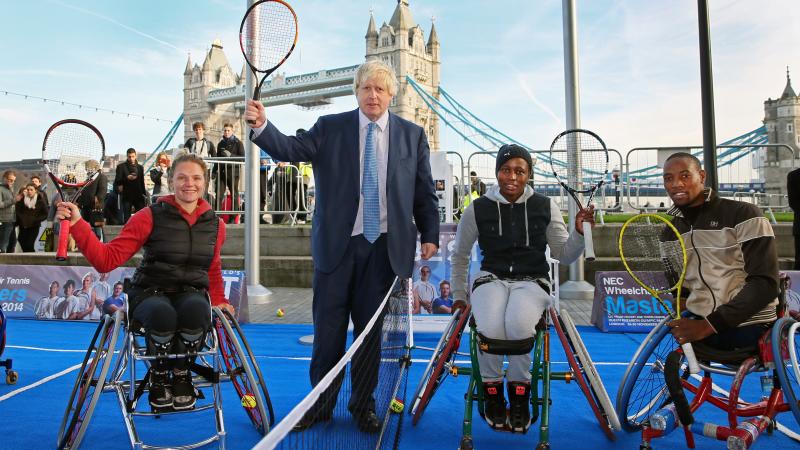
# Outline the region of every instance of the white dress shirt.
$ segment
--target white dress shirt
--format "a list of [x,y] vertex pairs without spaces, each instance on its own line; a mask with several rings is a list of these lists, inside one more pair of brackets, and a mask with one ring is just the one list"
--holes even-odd
[[[388,110],[375,122],[377,126],[374,131],[375,146],[379,183],[380,233],[387,233],[386,184],[389,152],[389,115]],[[351,236],[363,234],[363,194],[361,194],[360,184],[363,177],[363,163],[367,131],[370,121],[359,108],[358,112],[359,118],[359,204],[355,221]],[[267,126],[267,120],[261,127],[253,129],[251,139],[257,138]]]

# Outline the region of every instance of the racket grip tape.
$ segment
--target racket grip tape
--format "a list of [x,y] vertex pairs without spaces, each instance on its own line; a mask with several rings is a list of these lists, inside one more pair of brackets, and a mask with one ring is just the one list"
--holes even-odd
[[583,222],[583,233],[585,245],[585,260],[589,261],[593,261],[596,257],[593,244],[591,223],[587,222]]
[[67,254],[68,242],[70,230],[70,223],[69,219],[62,219],[60,222],[58,238],[57,246],[56,259],[59,261],[63,261],[67,259]]
[[696,374],[700,372],[700,368],[694,351],[691,343],[686,343],[681,345],[682,349],[688,365],[690,374]]

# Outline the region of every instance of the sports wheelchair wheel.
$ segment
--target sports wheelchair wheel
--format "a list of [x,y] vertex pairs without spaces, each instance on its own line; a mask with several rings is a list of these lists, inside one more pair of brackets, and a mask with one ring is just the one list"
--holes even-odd
[[778,375],[785,400],[789,405],[796,421],[800,425],[800,378],[800,371],[798,350],[800,352],[800,323],[789,317],[784,317],[774,324],[772,331],[772,348]]
[[100,321],[85,355],[81,366],[59,429],[57,443],[58,449],[70,449],[78,447],[87,429],[96,404],[107,380],[107,375],[112,361],[122,322],[122,314],[119,310],[114,316],[104,315]]
[[[237,322],[231,315],[217,308],[213,308],[214,322],[214,327],[218,337],[220,354],[227,373],[248,416],[259,433],[266,436],[273,421],[272,405],[264,400],[269,398],[260,371],[256,372],[252,367],[258,367],[251,351],[247,345],[247,359],[243,358],[244,353],[242,343],[246,343]],[[267,415],[267,404],[269,411]]]
[[611,401],[586,347],[571,317],[567,311],[562,309],[560,316],[553,307],[549,308],[553,325],[563,346],[571,369],[593,412],[605,434],[610,440],[615,440],[614,431],[621,429],[620,424]]
[[[671,401],[664,379],[664,367],[667,356],[679,346],[670,333],[666,323],[673,319],[666,317],[650,332],[637,349],[623,376],[616,398],[616,410],[623,429],[627,431],[634,431],[639,430],[650,415]],[[684,380],[689,377],[685,357],[681,358],[681,375]]]
[[449,375],[449,370],[455,359],[463,331],[470,315],[471,307],[468,303],[465,308],[460,309],[453,313],[425,369],[415,392],[409,413],[413,415],[412,425],[416,425],[424,413],[426,407],[438,388]]

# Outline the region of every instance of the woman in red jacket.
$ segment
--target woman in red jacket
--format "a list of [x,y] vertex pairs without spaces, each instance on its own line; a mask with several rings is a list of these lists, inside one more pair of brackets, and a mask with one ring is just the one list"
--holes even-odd
[[[138,250],[143,249],[143,258],[132,279],[129,293],[129,318],[145,328],[149,355],[165,355],[199,349],[210,326],[210,309],[212,305],[234,312],[224,295],[220,254],[225,237],[225,225],[214,213],[210,205],[202,198],[208,186],[207,168],[203,160],[194,155],[185,154],[174,160],[172,175],[174,194],[161,197],[157,203],[134,214],[115,239],[106,244],[101,243],[92,232],[90,225],[81,219],[78,207],[68,202],[59,203],[56,218],[71,220],[71,232],[85,257],[101,273],[108,272],[129,260]],[[152,363],[148,398],[153,409],[192,409],[195,403],[195,393],[189,370],[190,358],[176,360],[156,359]]]

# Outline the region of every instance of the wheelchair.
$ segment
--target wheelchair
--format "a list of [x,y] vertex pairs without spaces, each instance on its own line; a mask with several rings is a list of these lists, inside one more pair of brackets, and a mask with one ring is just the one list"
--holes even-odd
[[[531,374],[531,424],[539,420],[539,438],[537,449],[550,449],[549,428],[552,381],[577,382],[602,430],[609,440],[615,440],[614,432],[620,428],[614,408],[585,346],[568,312],[563,310],[558,314],[558,261],[550,259],[552,287],[550,291],[552,305],[544,313],[537,327],[532,345],[516,350],[522,354],[533,351]],[[496,354],[509,354],[507,342],[496,347],[480,338],[468,304],[465,309],[454,311],[424,371],[413,398],[409,413],[413,416],[411,424],[417,424],[436,391],[450,375],[454,377],[465,375],[470,377],[466,391],[460,450],[470,450],[475,447],[472,436],[473,406],[476,402],[479,415],[484,419],[484,391],[479,369],[478,351]],[[569,370],[562,372],[553,371],[551,365],[551,327],[564,350],[569,364]],[[470,329],[469,346],[470,366],[464,366],[456,362],[463,331],[468,322]],[[509,428],[497,431],[512,432]]]
[[[759,338],[757,346],[733,352],[713,350],[694,344],[702,374],[691,375],[684,357],[666,325],[671,319],[667,317],[649,333],[635,353],[624,374],[617,394],[616,405],[622,428],[630,432],[640,431],[642,437],[640,449],[652,449],[652,440],[663,437],[678,429],[682,429],[688,447],[693,448],[695,434],[727,442],[728,449],[749,449],[763,432],[771,434],[777,429],[798,440],[800,435],[775,419],[778,414],[791,410],[795,421],[800,425],[800,371],[798,367],[797,344],[800,340],[797,334],[800,323],[790,317],[782,317]],[[720,409],[727,417],[726,425],[698,421],[685,413],[686,408],[693,414],[705,403],[709,403]],[[761,398],[753,401],[742,399],[744,379],[751,373],[761,374]],[[728,392],[713,382],[712,374],[733,377]],[[782,288],[778,309],[780,317],[784,308]],[[688,391],[692,396],[691,402],[684,396]],[[681,423],[692,421],[689,425]]]
[[[6,370],[6,379],[5,377],[6,384],[11,385],[15,384],[18,380],[18,373],[13,368],[13,360],[10,358],[4,360],[0,359],[0,367],[4,367]],[[6,340],[6,333],[7,321],[3,312],[0,308],[0,358],[5,350]]]
[[[141,417],[159,418],[163,415],[184,414],[209,410],[213,411],[215,426],[214,434],[198,442],[180,445],[182,449],[196,448],[215,442],[224,450],[226,435],[223,416],[220,382],[227,381],[231,382],[248,417],[258,432],[264,436],[274,422],[274,414],[270,398],[261,371],[236,319],[226,311],[212,307],[212,323],[199,350],[190,353],[153,356],[147,355],[143,329],[130,329],[123,310],[102,317],[85,354],[58,432],[57,445],[58,449],[73,449],[79,446],[87,430],[101,393],[108,392],[116,394],[133,449],[164,448],[144,443],[138,433],[135,419]],[[196,361],[189,366],[198,401],[193,409],[179,411],[171,410],[152,410],[146,399],[142,402],[145,406],[136,408],[147,389],[150,375],[150,364],[157,358],[176,359],[194,355]],[[211,398],[206,399],[203,389],[211,387]],[[143,377],[136,374],[145,369]]]

